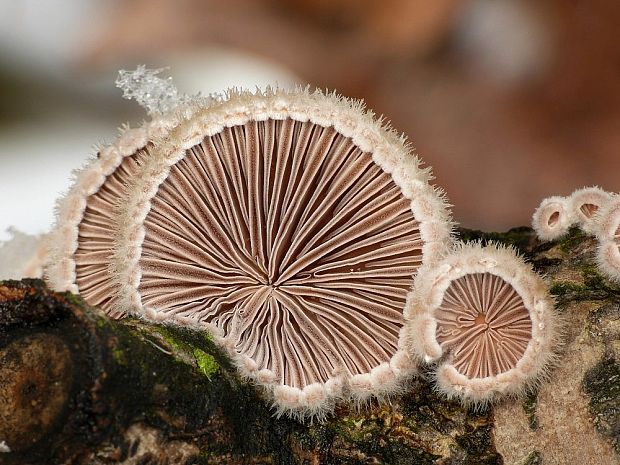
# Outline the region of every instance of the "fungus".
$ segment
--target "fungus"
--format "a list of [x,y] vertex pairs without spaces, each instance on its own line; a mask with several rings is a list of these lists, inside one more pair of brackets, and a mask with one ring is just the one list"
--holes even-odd
[[168,138],[153,146],[151,154],[128,189],[120,219],[113,268],[122,308],[152,320],[197,326],[211,331],[237,364],[240,371],[270,392],[280,414],[321,416],[335,400],[347,395],[359,400],[392,393],[412,368],[408,354],[398,345],[406,296],[420,265],[436,260],[451,241],[451,223],[443,195],[429,185],[430,173],[410,151],[403,138],[381,125],[361,104],[329,93],[279,90],[263,93],[231,92],[227,99],[196,112],[171,131]]
[[611,196],[608,202],[601,206],[594,217],[592,229],[597,237],[599,242],[596,259],[600,270],[611,279],[620,283],[620,195],[615,194]]
[[404,345],[426,362],[437,362],[436,377],[436,389],[450,397],[455,397],[467,404],[486,404],[503,395],[519,395],[543,378],[557,348],[559,335],[559,323],[547,287],[542,279],[510,249],[494,245],[467,244],[459,246],[436,266],[421,268],[415,280],[414,292],[409,295],[405,313]]
[[66,195],[58,201],[56,224],[50,238],[50,257],[46,272],[47,280],[55,290],[80,293],[89,304],[100,306],[114,317],[121,317],[124,313],[111,305],[111,298],[114,292],[108,270],[113,249],[114,217],[117,206],[127,183],[135,173],[139,165],[148,153],[148,144],[151,122],[141,128],[125,129],[115,142],[99,151],[96,158],[90,160],[83,169],[75,173],[75,181]]
[[30,278],[41,278],[43,274],[43,267],[47,260],[48,248],[48,240],[46,235],[31,235],[22,232],[13,227],[9,227],[6,232],[10,235],[8,241],[0,241],[0,280]]
[[544,199],[534,213],[532,219],[532,226],[539,238],[544,241],[548,241],[556,239],[565,234],[574,221],[574,217],[571,214],[568,205],[568,199],[565,197],[554,196]]
[[598,187],[587,187],[576,190],[570,197],[568,201],[570,214],[584,231],[589,233],[593,233],[593,219],[596,213],[610,198],[611,194]]
[[[179,96],[169,80],[156,77],[161,70],[148,70],[141,66],[133,72],[120,72],[117,86],[123,89],[125,98],[135,98],[141,102],[153,117],[140,128],[123,128],[120,137],[111,144],[98,151],[97,156],[87,162],[84,168],[74,173],[74,181],[67,194],[58,201],[56,223],[48,240],[50,249],[45,274],[50,285],[57,291],[69,291],[80,294],[89,304],[101,306],[111,317],[118,318],[124,316],[124,311],[112,303],[116,292],[108,269],[113,252],[113,244],[118,206],[127,185],[149,154],[153,142],[165,136],[181,117],[191,115],[192,107],[187,96]],[[209,99],[200,99],[201,104],[206,105]]]

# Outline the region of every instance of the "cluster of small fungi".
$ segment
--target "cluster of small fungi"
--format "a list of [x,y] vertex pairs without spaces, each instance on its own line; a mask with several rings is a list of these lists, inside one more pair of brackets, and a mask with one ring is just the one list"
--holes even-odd
[[280,413],[301,417],[323,417],[338,401],[382,398],[403,390],[419,363],[434,364],[437,389],[466,403],[484,403],[523,392],[544,377],[557,352],[559,323],[545,282],[510,248],[459,243],[453,236],[453,224],[443,193],[430,184],[431,175],[404,139],[356,101],[307,89],[250,92],[232,91],[223,97],[179,98],[175,107],[176,90],[150,70],[142,68],[123,76],[124,93],[144,102],[153,119],[138,129],[126,129],[115,143],[102,149],[77,176],[72,188],[59,203],[57,224],[51,236],[52,250],[45,275],[54,288],[80,293],[88,303],[100,306],[114,318],[130,315],[161,323],[182,325],[208,331],[233,360],[241,373],[265,390]]
[[543,200],[535,212],[532,219],[532,226],[541,240],[547,241],[559,238],[567,233],[570,227],[577,226],[587,233],[595,236],[598,241],[598,248],[596,258],[600,270],[611,280],[620,282],[620,194],[607,192],[598,187],[586,187],[577,190],[567,197],[554,196]]

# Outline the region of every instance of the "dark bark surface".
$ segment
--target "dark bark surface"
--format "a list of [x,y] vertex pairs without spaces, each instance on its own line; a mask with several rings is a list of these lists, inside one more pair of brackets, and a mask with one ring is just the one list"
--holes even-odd
[[[258,389],[240,379],[226,357],[221,353],[206,334],[129,319],[113,322],[97,309],[89,307],[76,295],[52,293],[38,280],[0,282],[0,451],[0,464],[381,464],[455,464],[564,463],[553,447],[585,439],[569,429],[542,444],[516,437],[510,452],[510,435],[498,426],[502,405],[482,411],[469,410],[434,393],[424,368],[410,384],[407,392],[386,403],[356,407],[342,403],[325,423],[304,424],[285,418],[277,419]],[[461,230],[463,239],[495,240],[515,245],[550,282],[558,307],[570,328],[578,328],[574,341],[586,337],[596,349],[595,362],[578,381],[577,395],[586,402],[586,428],[603,451],[591,454],[620,462],[620,289],[599,275],[592,259],[596,241],[576,230],[559,242],[540,245],[528,228],[519,228],[500,235]],[[528,427],[537,438],[545,435],[548,416],[561,416],[545,403],[544,383],[539,396],[535,392],[526,399],[506,401],[529,419]],[[570,352],[573,340],[569,330],[564,351]],[[555,370],[549,374],[552,384]]]

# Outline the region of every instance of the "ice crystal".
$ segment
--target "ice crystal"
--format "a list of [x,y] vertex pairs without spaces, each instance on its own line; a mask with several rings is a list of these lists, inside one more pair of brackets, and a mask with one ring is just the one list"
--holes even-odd
[[157,75],[168,68],[149,69],[144,65],[139,65],[136,69],[131,71],[125,70],[120,70],[119,75],[115,83],[117,87],[123,90],[123,97],[130,100],[134,99],[150,114],[162,114],[173,110],[180,105],[187,104],[191,102],[194,98],[201,98],[198,96],[193,97],[185,94],[180,94],[172,82],[172,77],[162,78]]

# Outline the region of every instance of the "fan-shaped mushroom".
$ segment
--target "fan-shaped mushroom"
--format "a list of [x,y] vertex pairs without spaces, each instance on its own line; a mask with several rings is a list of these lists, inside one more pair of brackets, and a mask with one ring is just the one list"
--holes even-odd
[[406,326],[404,338],[407,347],[427,362],[438,361],[436,380],[438,389],[450,397],[456,397],[467,403],[483,403],[491,401],[500,395],[520,393],[544,376],[548,365],[553,361],[558,342],[558,320],[546,286],[542,279],[511,250],[493,245],[483,247],[479,244],[462,245],[436,266],[420,268],[415,284],[415,292],[410,295],[405,312]]
[[113,251],[113,238],[116,227],[115,217],[126,186],[149,153],[149,142],[163,136],[177,121],[177,116],[171,113],[166,116],[157,116],[140,128],[124,129],[117,140],[99,151],[96,157],[89,161],[85,167],[75,173],[75,180],[69,191],[58,203],[56,224],[49,239],[50,255],[47,260],[46,275],[49,282],[55,290],[79,293],[92,305],[99,305],[115,317],[123,316],[122,310],[111,305],[111,298],[115,293],[108,269]]
[[580,227],[585,231],[589,233],[594,233],[594,228],[593,219],[596,213],[605,203],[609,201],[611,194],[598,187],[594,186],[592,187],[584,187],[573,192],[569,199],[569,211],[572,216]]
[[152,319],[202,326],[213,331],[244,374],[269,389],[281,411],[320,414],[334,398],[350,394],[358,399],[388,393],[398,385],[399,379],[411,369],[409,358],[398,344],[406,295],[421,264],[434,261],[450,242],[451,225],[443,195],[428,184],[430,176],[400,137],[380,124],[360,103],[330,94],[301,90],[293,92],[235,93],[182,121],[161,144],[157,144],[128,192],[116,242],[114,273],[121,297],[120,307]]
[[596,257],[599,268],[605,275],[616,282],[620,282],[620,195],[614,194],[606,203],[602,205],[594,216],[592,229],[599,240],[599,244]]
[[560,237],[566,233],[575,220],[569,208],[567,197],[553,196],[543,200],[539,206],[535,211],[532,218],[532,226],[539,238],[544,241],[550,241]]

